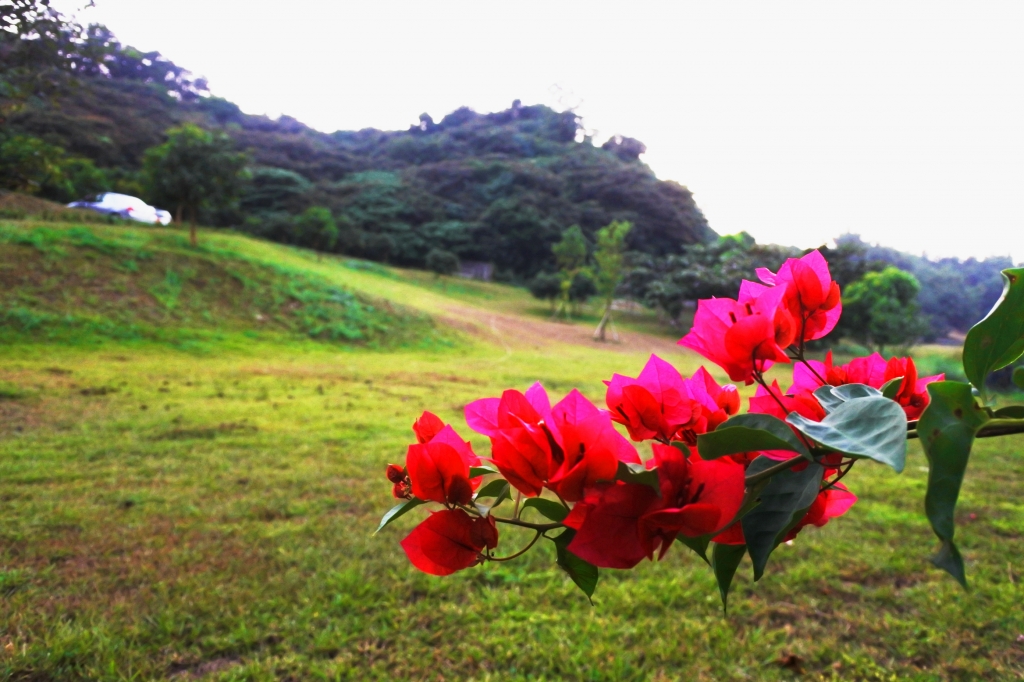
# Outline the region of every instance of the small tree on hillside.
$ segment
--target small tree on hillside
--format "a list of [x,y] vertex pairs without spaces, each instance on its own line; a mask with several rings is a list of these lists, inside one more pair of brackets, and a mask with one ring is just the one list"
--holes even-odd
[[460,263],[458,258],[453,252],[435,248],[429,251],[425,258],[425,262],[427,269],[433,272],[437,278],[447,275],[453,275],[458,272]]
[[867,272],[863,278],[852,284],[843,292],[844,303],[842,332],[848,337],[865,345],[873,346],[882,354],[887,346],[909,347],[929,330],[921,316],[917,298],[920,286],[915,276],[890,265],[880,272]]
[[562,293],[562,276],[557,273],[546,273],[542,272],[535,276],[530,282],[528,286],[531,295],[537,299],[549,301],[552,313],[554,314],[556,301],[559,299]]
[[244,169],[247,162],[246,154],[234,151],[234,142],[224,133],[212,133],[192,124],[187,124],[169,130],[167,143],[146,150],[144,157],[144,171],[149,198],[155,203],[165,203],[175,207],[176,222],[181,222],[184,210],[188,212],[190,225],[190,244],[196,246],[196,212],[203,209],[216,209],[225,207],[235,201],[241,193]]
[[552,247],[552,252],[559,267],[562,278],[560,304],[553,317],[557,318],[559,314],[563,312],[567,320],[570,316],[571,295],[570,291],[575,277],[586,264],[587,256],[587,240],[579,226],[573,225],[563,232],[561,240]]
[[611,311],[616,291],[623,279],[625,272],[624,255],[626,248],[625,240],[632,227],[631,223],[616,221],[597,231],[597,248],[594,255],[595,267],[595,284],[597,292],[601,297],[604,304],[604,313],[594,333],[594,339],[604,341],[606,329],[611,321]]
[[338,240],[339,231],[330,209],[323,207],[315,206],[306,209],[303,213],[296,217],[293,223],[293,237],[298,244],[316,249],[319,261],[322,252],[333,250]]

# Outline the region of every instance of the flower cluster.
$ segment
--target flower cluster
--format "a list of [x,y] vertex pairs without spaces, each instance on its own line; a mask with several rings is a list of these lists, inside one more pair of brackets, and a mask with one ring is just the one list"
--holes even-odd
[[[749,514],[774,476],[790,476],[810,491],[789,522],[779,529],[774,542],[792,541],[806,526],[821,526],[848,511],[857,499],[841,481],[858,458],[871,455],[830,446],[831,413],[847,394],[831,394],[832,387],[852,385],[877,401],[895,401],[910,421],[918,419],[929,400],[925,386],[943,376],[919,378],[911,358],[886,360],[876,354],[836,366],[830,352],[822,363],[804,358],[806,342],[821,338],[835,327],[841,312],[840,291],[820,253],[814,251],[799,259],[788,259],[776,273],[758,269],[759,283],[743,281],[737,300],[720,298],[699,301],[692,329],[679,343],[718,365],[732,381],[758,385],[748,407],[748,416],[740,415],[741,398],[735,384],[720,385],[703,366],[687,378],[666,360],[653,355],[636,378],[615,374],[606,382],[605,409],[600,409],[575,389],[554,405],[541,384],[472,402],[464,408],[467,426],[490,439],[490,454],[481,459],[453,427],[427,411],[412,426],[417,442],[409,446],[404,466],[388,465],[387,476],[399,505],[386,516],[382,526],[425,501],[442,504],[401,542],[411,562],[423,572],[443,576],[486,561],[513,558],[495,556],[501,523],[532,529],[536,535],[524,551],[542,537],[555,541],[560,563],[581,586],[572,566],[629,569],[646,559],[660,559],[677,540],[705,558],[710,543],[734,548],[747,545],[749,534],[766,532]],[[724,433],[750,415],[762,415],[752,429],[766,429],[748,452],[737,446],[725,453],[705,448],[711,435]],[[792,386],[784,392],[776,380],[769,384],[763,375],[775,363],[795,363]],[[519,516],[530,505],[542,513],[550,523],[530,523]],[[497,506],[514,496],[512,515],[500,516]],[[801,424],[821,425],[823,435],[800,428]]]

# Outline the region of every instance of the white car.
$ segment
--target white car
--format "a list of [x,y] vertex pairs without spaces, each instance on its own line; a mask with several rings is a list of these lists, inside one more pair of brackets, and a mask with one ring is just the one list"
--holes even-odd
[[111,192],[106,192],[95,196],[91,199],[73,202],[67,205],[70,208],[85,208],[109,215],[115,215],[119,217],[149,224],[168,225],[171,221],[171,214],[167,211],[150,206],[137,197]]

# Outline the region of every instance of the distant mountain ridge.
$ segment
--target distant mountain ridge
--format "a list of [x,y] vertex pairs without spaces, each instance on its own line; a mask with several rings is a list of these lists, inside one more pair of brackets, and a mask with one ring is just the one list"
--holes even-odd
[[145,149],[164,142],[166,129],[187,122],[228,133],[252,158],[252,182],[238,207],[202,217],[208,223],[234,226],[277,241],[293,241],[287,218],[311,206],[328,206],[337,217],[343,233],[339,248],[358,255],[381,258],[403,265],[421,265],[431,247],[452,251],[463,259],[493,262],[500,277],[521,281],[553,266],[550,247],[567,227],[578,223],[588,236],[615,219],[633,221],[630,248],[653,254],[680,253],[685,245],[713,240],[716,236],[685,186],[659,179],[639,158],[645,147],[638,141],[617,136],[600,148],[584,138],[579,118],[572,111],[558,112],[544,106],[524,106],[517,100],[505,111],[482,115],[463,106],[436,123],[426,114],[406,131],[361,130],[321,133],[285,115],[277,119],[243,114],[237,105],[217,97],[182,97],[159,82],[98,75],[84,78],[57,101],[38,100],[8,118],[7,127],[14,133],[34,136],[91,160],[130,188]]

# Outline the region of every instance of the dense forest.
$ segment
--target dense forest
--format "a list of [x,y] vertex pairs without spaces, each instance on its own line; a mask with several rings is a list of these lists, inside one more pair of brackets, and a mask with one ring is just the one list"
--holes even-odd
[[[286,115],[275,119],[244,114],[236,104],[210,95],[206,82],[158,54],[123,45],[103,26],[82,27],[53,11],[46,0],[13,0],[0,21],[0,186],[64,202],[106,190],[122,191],[175,210],[153,177],[160,175],[159,152],[178,136],[233,152],[244,169],[234,190],[222,192],[217,200],[193,202],[201,223],[234,228],[277,241],[415,267],[453,258],[493,264],[496,279],[542,285],[558,268],[552,248],[576,225],[593,254],[599,229],[616,222],[631,223],[625,242],[627,270],[618,293],[646,303],[674,321],[700,297],[729,295],[756,265],[774,267],[800,251],[790,247],[757,244],[747,234],[718,237],[686,188],[657,178],[640,158],[646,148],[638,140],[617,135],[598,147],[587,137],[576,113],[514,102],[507,110],[485,114],[461,107],[436,122],[425,113],[406,131],[317,131]],[[892,266],[913,276],[904,285],[893,275],[869,280],[891,288],[885,305],[905,308],[903,320],[922,311],[929,324],[913,333],[931,340],[968,327],[984,315],[1002,290],[1000,270],[1011,265],[1008,258],[930,260],[863,243],[856,235],[846,235],[825,253],[844,288]],[[906,302],[893,297],[897,288],[909,292]],[[895,317],[886,324],[896,329],[904,323]]]
[[278,119],[247,115],[231,102],[207,95],[205,83],[154,52],[146,53],[121,45],[107,29],[92,26],[79,37],[78,52],[93,56],[85,68],[77,67],[75,83],[48,97],[32,97],[5,118],[5,134],[35,138],[72,156],[90,161],[97,169],[86,181],[42,188],[41,195],[65,201],[100,188],[102,183],[152,200],[138,176],[146,150],[164,142],[166,130],[188,122],[229,136],[250,159],[248,182],[235,203],[204,208],[201,222],[237,227],[277,241],[298,241],[290,218],[315,205],[330,208],[339,226],[338,250],[404,265],[422,266],[431,248],[445,249],[464,259],[491,262],[501,278],[520,281],[554,265],[550,249],[567,227],[578,224],[590,239],[600,227],[618,219],[633,223],[629,248],[646,253],[681,253],[685,246],[716,238],[686,187],[659,179],[639,158],[645,147],[638,141],[617,136],[599,148],[583,137],[581,122],[573,112],[514,103],[505,111],[483,115],[462,107],[435,123],[426,113],[406,131],[363,130],[322,133],[284,115]]

